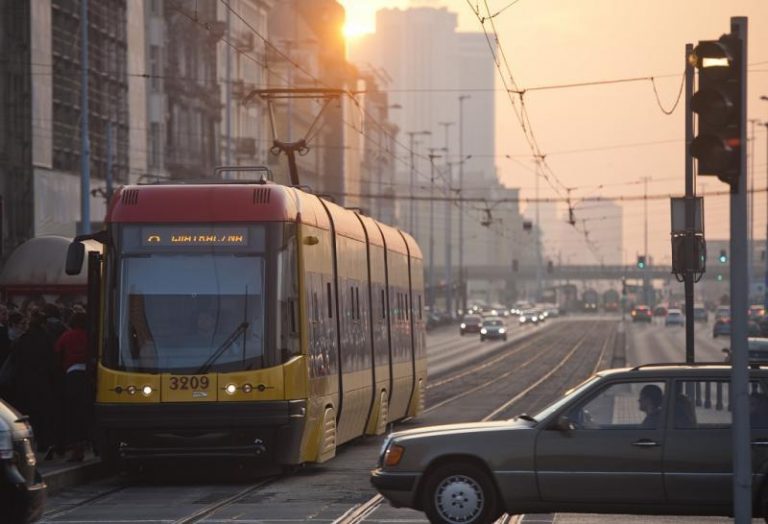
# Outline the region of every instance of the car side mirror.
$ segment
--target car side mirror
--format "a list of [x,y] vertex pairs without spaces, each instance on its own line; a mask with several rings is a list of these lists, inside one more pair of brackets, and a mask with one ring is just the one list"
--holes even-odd
[[72,241],[68,247],[66,260],[65,271],[67,275],[77,275],[81,273],[85,252],[85,246],[79,241]]
[[553,427],[559,431],[567,432],[571,431],[575,429],[573,422],[565,415],[560,415],[557,419]]

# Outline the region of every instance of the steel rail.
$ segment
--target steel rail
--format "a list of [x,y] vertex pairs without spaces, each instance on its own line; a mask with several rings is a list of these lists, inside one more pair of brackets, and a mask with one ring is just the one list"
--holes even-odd
[[[583,344],[587,337],[594,332],[596,326],[592,325],[588,332],[584,333],[575,343],[572,348],[555,368],[533,384],[525,389],[510,400],[505,402],[498,408],[481,420],[485,421],[489,420],[506,409],[515,402],[519,400],[550,377],[566,363]],[[381,494],[377,494],[365,502],[354,506],[338,518],[334,520],[332,524],[357,524],[362,522],[386,501]],[[424,411],[426,413],[441,407],[451,401],[457,400],[466,396],[469,392],[463,392],[437,404]],[[510,516],[505,514],[495,522],[500,523],[516,524],[521,520],[519,516]],[[473,392],[488,386],[509,375],[511,371],[472,389]],[[514,368],[516,371],[544,356],[544,352],[540,352],[522,366]],[[533,341],[527,341],[526,346],[530,345]],[[503,356],[509,356],[508,352]],[[550,345],[554,348],[556,344]]]

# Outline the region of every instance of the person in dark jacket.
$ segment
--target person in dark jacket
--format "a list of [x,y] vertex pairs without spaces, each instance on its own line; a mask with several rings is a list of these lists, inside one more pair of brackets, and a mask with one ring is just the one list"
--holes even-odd
[[12,351],[16,373],[13,396],[17,410],[29,416],[38,445],[38,450],[48,450],[54,443],[55,410],[52,379],[54,370],[53,352],[49,334],[45,328],[46,319],[42,312],[33,308],[30,312],[27,330],[12,344]]
[[85,443],[88,437],[89,419],[89,386],[86,372],[88,339],[86,330],[87,322],[87,317],[85,313],[74,313],[70,319],[70,329],[64,332],[56,342],[54,350],[59,356],[59,360],[64,376],[64,403],[65,435],[66,447],[71,450],[70,462],[79,462],[83,460]]

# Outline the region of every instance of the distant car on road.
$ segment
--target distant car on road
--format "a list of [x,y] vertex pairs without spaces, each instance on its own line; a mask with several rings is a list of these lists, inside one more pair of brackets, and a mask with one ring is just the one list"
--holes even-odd
[[539,311],[528,309],[530,310],[525,310],[521,312],[518,319],[520,324],[537,324],[541,321]]
[[0,398],[0,472],[0,521],[12,523],[31,522],[38,519],[42,513],[46,496],[46,485],[38,471],[35,450],[35,442],[31,427],[26,417],[21,415]]
[[713,326],[713,338],[717,338],[719,336],[730,336],[731,332],[731,321],[730,317],[719,316],[717,317]]
[[[762,337],[748,337],[748,361],[752,364],[768,364],[768,338]],[[730,348],[725,348],[722,350],[725,355],[725,362],[731,362],[731,353]]]
[[[423,510],[432,523],[478,524],[493,522],[503,514],[576,512],[697,515],[728,516],[733,511],[730,387],[731,366],[667,364],[601,371],[539,412],[506,420],[425,427],[390,434],[382,447],[377,468],[371,472],[371,483],[393,506]],[[753,443],[768,442],[768,368],[750,369],[750,438]],[[755,488],[750,495],[755,517],[768,517],[768,490]],[[768,467],[768,454],[755,445],[752,454],[753,478],[762,480]]]
[[730,307],[728,306],[718,306],[715,311],[715,319],[716,321],[721,318],[726,318],[730,319],[731,314],[730,313]]
[[480,331],[481,335],[480,337],[481,341],[487,340],[498,339],[507,340],[506,326],[504,320],[500,317],[487,317],[482,321],[482,326]]
[[644,305],[637,305],[631,310],[631,315],[633,322],[646,322],[650,323],[652,319],[651,311],[649,307]]
[[706,308],[702,305],[694,305],[693,311],[693,315],[694,321],[697,321],[707,323],[708,321],[708,312]]
[[653,316],[656,317],[664,317],[667,315],[668,309],[667,307],[663,306],[657,306],[653,311]]
[[669,309],[665,318],[665,326],[669,326],[673,325],[684,326],[685,324],[685,318],[681,310],[677,309]]
[[765,314],[765,310],[764,306],[760,305],[752,305],[749,309],[748,316],[749,320],[758,321],[763,318]]
[[462,321],[460,325],[460,335],[462,336],[468,333],[480,333],[482,323],[484,319],[479,315],[466,315]]

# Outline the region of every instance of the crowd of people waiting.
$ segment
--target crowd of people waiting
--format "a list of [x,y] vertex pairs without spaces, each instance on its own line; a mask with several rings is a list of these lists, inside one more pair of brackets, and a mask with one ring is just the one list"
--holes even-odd
[[36,304],[32,303],[22,308],[0,304],[0,396],[21,413],[28,416],[36,438],[38,450],[49,460],[69,453],[68,461],[78,462],[83,460],[85,447],[91,434],[92,388],[87,371],[87,314],[82,306],[65,307],[50,303]]

